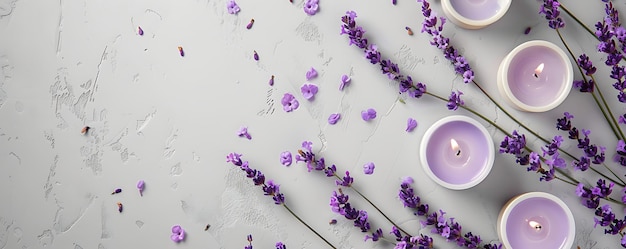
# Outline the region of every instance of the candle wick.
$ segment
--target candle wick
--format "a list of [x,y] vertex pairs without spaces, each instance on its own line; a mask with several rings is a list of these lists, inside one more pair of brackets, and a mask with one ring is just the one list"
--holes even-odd
[[539,78],[539,75],[536,73],[533,74],[535,78]]
[[542,228],[542,226],[540,225],[536,225],[535,228],[536,230],[540,231]]
[[461,150],[458,150],[456,154],[456,156],[459,156],[461,154]]

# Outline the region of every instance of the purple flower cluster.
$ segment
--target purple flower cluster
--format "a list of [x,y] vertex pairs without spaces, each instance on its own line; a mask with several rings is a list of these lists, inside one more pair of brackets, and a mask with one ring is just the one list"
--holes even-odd
[[623,166],[626,166],[626,144],[623,140],[619,140],[617,145],[616,147],[616,151],[617,153],[614,160],[619,163]]
[[[592,76],[596,71],[597,70],[595,66],[593,66],[592,62],[586,54],[581,54],[577,60],[577,62],[578,66],[583,70],[585,75],[590,76]],[[580,92],[593,92],[595,87],[595,83],[593,79],[587,79],[584,76],[583,80],[577,80],[573,82],[574,87],[580,90]]]
[[401,74],[398,66],[390,60],[383,60],[381,54],[378,50],[376,45],[372,44],[368,44],[368,40],[364,38],[365,30],[360,26],[356,26],[356,20],[357,14],[353,11],[347,11],[346,14],[342,18],[341,34],[348,35],[350,41],[349,45],[354,45],[364,50],[365,56],[372,64],[379,64],[381,68],[382,73],[395,81],[399,82],[399,90],[403,93],[407,92],[411,97],[418,98],[422,96],[426,91],[426,85],[420,82],[414,83],[410,76],[405,76]]
[[444,52],[444,57],[450,61],[454,66],[455,72],[463,77],[464,83],[469,83],[473,81],[474,77],[474,73],[464,56],[461,55],[456,48],[449,44],[449,38],[444,37],[442,34],[446,19],[442,17],[437,17],[430,7],[430,3],[426,0],[418,0],[418,2],[422,2],[422,13],[425,18],[423,23],[421,32],[429,34],[432,37],[431,44]]
[[566,25],[560,16],[560,12],[559,9],[560,3],[556,0],[544,0],[539,13],[544,14],[547,21],[548,20],[549,27],[553,29],[563,28]]
[[[407,177],[402,182],[400,186],[399,197],[405,206],[414,210],[414,215],[419,216],[426,217],[426,220],[419,221],[423,227],[433,226],[432,232],[440,235],[450,241],[454,241],[459,246],[470,248],[479,248],[482,241],[480,237],[469,232],[463,235],[461,225],[452,218],[445,218],[445,212],[441,210],[429,213],[428,204],[422,204],[419,197],[415,195],[414,190],[411,186],[413,182],[413,178]],[[399,248],[432,248],[432,239],[424,236],[408,238],[408,236],[402,237],[397,229],[392,229],[392,234],[396,235],[396,240],[404,246]],[[488,244],[481,247],[487,249],[500,249],[502,245]]]
[[[608,197],[611,193],[615,183],[610,182],[607,186],[606,180],[599,179],[596,184],[596,186],[590,189],[585,187],[581,182],[576,189],[576,194],[582,198],[581,203],[590,209],[595,209],[595,213],[596,217],[594,219],[595,223],[594,227],[598,225],[605,227],[605,234],[610,234],[615,235],[621,233],[626,227],[625,219],[617,219],[610,206],[606,204],[601,207],[599,206],[600,200]],[[626,244],[622,240],[622,246],[626,248]]]
[[560,168],[566,166],[564,159],[562,159],[556,151],[557,151],[562,141],[562,137],[556,136],[551,143],[542,148],[544,156],[552,156],[551,158],[544,161],[548,167],[547,171],[542,165],[542,158],[535,152],[528,153],[525,148],[526,144],[525,134],[519,134],[515,129],[511,136],[506,136],[502,142],[501,141],[499,152],[514,155],[516,158],[516,162],[522,166],[527,166],[527,171],[534,171],[541,174],[540,181],[550,181],[555,179],[555,168]]
[[447,108],[454,111],[458,109],[459,106],[463,106],[464,105],[464,101],[461,98],[461,94],[462,96],[463,92],[457,90],[457,92],[451,92],[447,105]]
[[[302,141],[302,149],[298,150],[298,154],[296,156],[296,162],[304,162],[307,166],[308,172],[310,172],[314,169],[317,171],[323,171],[327,177],[336,176],[336,166],[334,165],[327,167],[325,163],[325,158],[316,159],[316,155],[312,151],[312,142],[308,141]],[[348,176],[350,175],[346,172]]]
[[[334,191],[330,199],[330,205],[332,211],[343,216],[347,219],[353,221],[355,227],[360,228],[362,232],[370,232],[371,226],[368,220],[368,213],[364,210],[359,210],[351,206],[349,200],[349,196],[343,193],[343,192],[340,188],[338,191]],[[379,228],[369,235],[365,236],[365,240],[371,239],[374,241],[378,241],[383,235],[382,229]]]
[[262,186],[263,192],[264,190],[264,195],[271,196],[275,203],[275,204],[279,205],[284,204],[285,200],[284,196],[279,189],[279,185],[275,184],[272,180],[265,182],[265,178],[264,174],[260,171],[255,169],[250,168],[248,161],[242,161],[241,154],[235,153],[228,153],[226,161],[232,163],[233,165],[241,168],[241,170],[245,171],[247,177],[252,179],[255,185]]
[[[613,6],[611,2],[610,2],[605,5],[606,15],[602,22],[596,23],[596,35],[600,41],[597,48],[601,52],[605,53],[607,55],[605,63],[608,66],[612,68],[610,76],[612,78],[616,81],[613,86],[618,92],[617,98],[621,102],[626,102],[626,93],[623,91],[626,90],[626,84],[624,80],[626,73],[624,66],[619,65],[619,63],[624,57],[623,53],[626,52],[626,29],[621,26],[619,19],[618,11]],[[615,39],[620,43],[621,48],[618,48]]]
[[605,159],[605,152],[606,148],[602,146],[598,146],[590,143],[589,135],[592,131],[583,129],[582,133],[585,137],[581,137],[578,129],[572,126],[571,121],[574,117],[574,116],[567,112],[565,112],[563,117],[558,119],[557,120],[556,128],[559,130],[566,131],[569,133],[568,138],[578,141],[577,147],[581,149],[585,153],[579,159],[573,162],[573,167],[582,171],[587,170],[591,164],[600,164],[604,163]]

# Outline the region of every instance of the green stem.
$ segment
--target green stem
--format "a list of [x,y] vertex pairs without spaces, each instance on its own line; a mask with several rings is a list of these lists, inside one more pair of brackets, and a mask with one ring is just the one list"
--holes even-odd
[[[612,114],[613,112],[611,110],[609,105],[608,105],[600,88],[598,87],[593,88],[596,90],[600,97],[603,103],[606,107],[609,114]],[[621,136],[622,141],[623,140],[626,140],[626,137],[622,131],[619,125],[619,123],[615,118],[615,116],[611,115],[610,115],[612,119],[614,124],[617,128]],[[592,79],[596,85],[597,86],[597,81],[596,81],[594,76],[592,74],[591,77]]]
[[281,205],[290,213],[299,221],[304,225],[311,231],[315,234],[327,244],[332,248],[335,249],[337,248],[334,246],[316,231],[305,222],[297,215],[285,204]]
[[587,31],[590,34],[595,38],[598,40],[599,40],[598,36],[596,35],[594,31],[593,31],[587,26],[579,19],[568,9],[562,4],[564,3],[560,3],[560,5],[561,9],[565,12]]

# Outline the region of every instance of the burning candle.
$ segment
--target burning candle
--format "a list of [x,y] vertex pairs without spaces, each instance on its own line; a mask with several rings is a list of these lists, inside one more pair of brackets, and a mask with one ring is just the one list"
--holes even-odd
[[524,43],[515,48],[505,57],[500,65],[497,76],[498,88],[505,101],[517,109],[530,112],[544,112],[553,109],[562,103],[568,95],[572,86],[573,71],[571,63],[563,50],[554,44],[546,41],[535,40]]
[[480,183],[489,173],[493,165],[495,154],[494,145],[490,136],[485,127],[475,120],[466,116],[455,115],[443,118],[433,124],[425,133],[420,146],[420,157],[422,166],[429,177],[439,184],[447,188],[457,190],[470,188]]
[[571,212],[564,202],[555,196],[544,192],[530,192],[513,198],[506,203],[502,209],[498,218],[497,227],[498,234],[503,245],[506,249],[527,248],[568,249],[573,245],[575,234],[575,224],[573,216]]
[[456,25],[468,29],[481,29],[499,20],[508,10],[511,4],[512,0],[442,0],[441,2],[444,13],[448,18],[452,22]]

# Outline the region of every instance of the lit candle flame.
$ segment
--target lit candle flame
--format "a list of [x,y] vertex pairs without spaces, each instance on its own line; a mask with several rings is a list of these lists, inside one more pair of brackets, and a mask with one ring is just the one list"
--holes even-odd
[[528,223],[530,227],[534,228],[536,231],[540,231],[542,228],[541,224],[537,222],[533,221],[529,221],[529,223]]
[[456,156],[459,156],[461,152],[459,148],[459,146],[456,140],[451,138],[450,143],[452,150],[456,152]]
[[535,72],[534,75],[535,77],[539,77],[539,76],[542,72],[544,68],[544,63],[542,63],[533,71]]

